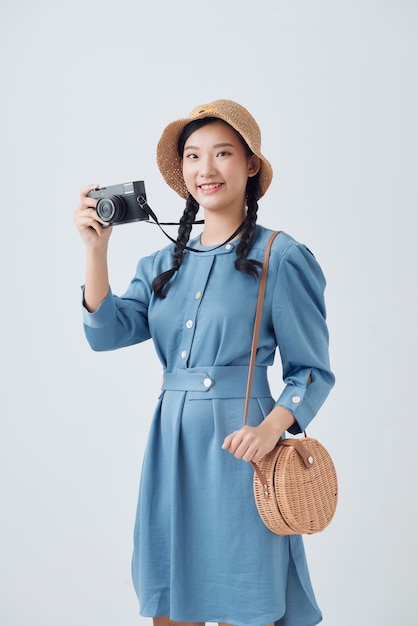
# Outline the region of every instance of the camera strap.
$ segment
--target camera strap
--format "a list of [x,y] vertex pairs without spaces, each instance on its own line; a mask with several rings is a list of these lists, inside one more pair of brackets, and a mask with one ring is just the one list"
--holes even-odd
[[[138,196],[137,199],[139,205],[149,216],[154,221],[149,223],[155,223],[169,240],[184,250],[188,250],[192,252],[199,253],[215,250],[224,246],[236,237],[242,230],[245,224],[243,223],[234,231],[230,237],[221,244],[209,249],[201,250],[195,249],[189,246],[180,243],[169,235],[162,227],[164,225],[181,225],[177,222],[160,222],[155,214],[148,204],[143,196]],[[195,225],[204,224],[204,220],[198,220],[192,223]]]

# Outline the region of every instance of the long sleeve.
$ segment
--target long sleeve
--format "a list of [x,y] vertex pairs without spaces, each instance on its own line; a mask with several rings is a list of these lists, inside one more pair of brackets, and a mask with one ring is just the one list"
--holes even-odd
[[148,319],[148,309],[152,294],[151,285],[154,274],[153,266],[154,255],[139,261],[135,275],[125,293],[120,297],[113,294],[111,290],[96,311],[91,313],[83,306],[83,322],[85,335],[92,349],[98,351],[112,350],[142,342],[150,338],[150,333]]
[[289,431],[294,434],[303,431],[316,414],[328,395],[335,382],[334,376],[330,369],[329,354],[329,343],[324,296],[326,283],[322,270],[312,254],[304,245],[293,242],[285,251],[277,272],[272,305],[273,311],[272,316],[274,329],[281,357],[285,387],[276,403],[290,410],[295,417],[296,423]]

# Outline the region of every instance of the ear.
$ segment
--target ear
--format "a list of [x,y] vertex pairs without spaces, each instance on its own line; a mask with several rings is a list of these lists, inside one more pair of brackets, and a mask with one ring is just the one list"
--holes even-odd
[[261,166],[261,160],[257,155],[253,154],[249,159],[248,164],[248,176],[251,177],[255,176],[260,170]]

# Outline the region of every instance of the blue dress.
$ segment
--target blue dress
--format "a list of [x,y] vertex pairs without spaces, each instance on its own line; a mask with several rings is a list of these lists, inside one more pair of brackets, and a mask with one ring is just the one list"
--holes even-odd
[[[301,536],[277,536],[262,524],[252,494],[253,466],[239,460],[221,448],[225,436],[243,425],[244,400],[259,280],[235,270],[235,242],[214,250],[202,248],[197,238],[189,244],[202,253],[187,252],[182,266],[172,279],[165,299],[156,298],[151,289],[152,278],[171,267],[173,245],[140,260],[134,277],[122,298],[110,293],[95,313],[84,312],[84,328],[91,347],[96,350],[112,350],[152,338],[165,373],[162,388],[153,419],[143,463],[134,535],[133,578],[142,616],[168,616],[177,621],[225,622],[239,626],[263,626],[274,621],[281,626],[313,626],[323,619],[312,590]],[[285,233],[280,233],[272,245],[248,423],[256,426],[277,404],[290,409],[296,418],[292,433],[303,431],[319,409],[335,381],[329,365],[324,299],[325,279],[311,251]],[[267,380],[267,367],[272,364],[277,346],[281,356],[284,387],[279,399],[272,399]],[[250,257],[261,261],[271,231],[259,225]]]

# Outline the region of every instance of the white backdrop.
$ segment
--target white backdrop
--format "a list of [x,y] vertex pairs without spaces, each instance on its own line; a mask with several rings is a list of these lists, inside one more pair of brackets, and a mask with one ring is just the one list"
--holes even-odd
[[[340,482],[340,504],[335,519],[323,534],[305,538],[312,578],[326,626],[416,626],[415,598],[417,553],[412,505],[416,492],[417,284],[417,113],[418,5],[414,0],[215,0],[211,2],[110,0],[0,0],[1,118],[1,295],[0,578],[0,623],[5,626],[141,626],[150,622],[140,618],[130,578],[132,531],[142,454],[160,383],[160,368],[150,344],[118,352],[94,354],[82,334],[79,286],[84,274],[84,249],[71,220],[80,187],[91,182],[110,184],[145,179],[149,203],[162,219],[178,218],[184,203],[163,183],[155,162],[155,147],[164,124],[189,112],[195,105],[217,98],[236,99],[254,114],[263,130],[263,150],[275,169],[273,185],[261,203],[260,223],[287,231],[313,249],[326,274],[332,361],[338,383],[309,431],[323,441],[334,455]],[[111,244],[111,281],[115,293],[123,290],[133,274],[137,258],[167,243],[157,228],[141,223],[114,229]]]

